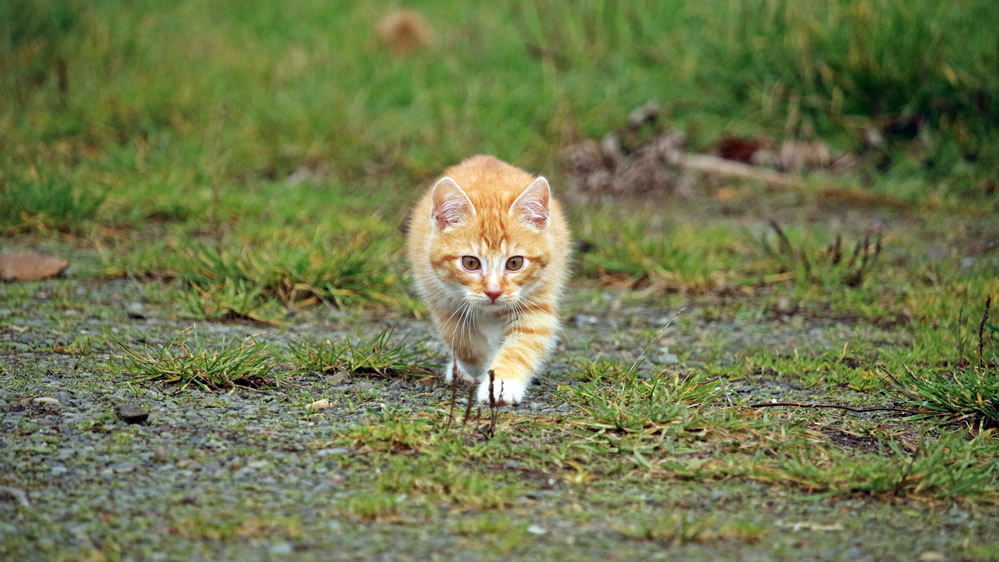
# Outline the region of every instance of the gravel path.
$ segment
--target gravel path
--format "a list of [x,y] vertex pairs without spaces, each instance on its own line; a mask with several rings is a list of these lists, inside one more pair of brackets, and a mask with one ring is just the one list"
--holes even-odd
[[[190,323],[145,301],[146,287],[121,281],[81,282],[70,279],[41,283],[6,300],[0,344],[0,553],[7,560],[107,558],[118,559],[505,559],[509,558],[710,559],[873,559],[945,556],[963,541],[998,541],[995,508],[902,502],[897,505],[864,497],[829,499],[751,482],[650,481],[639,487],[618,490],[611,481],[587,487],[573,486],[557,475],[522,471],[519,495],[506,510],[483,510],[446,504],[395,519],[374,522],[345,514],[344,508],[370,483],[369,451],[342,442],[352,427],[385,424],[389,416],[415,416],[447,407],[449,393],[436,382],[406,378],[292,375],[277,389],[207,393],[154,383],[138,384],[119,374],[111,340],[165,342]],[[620,300],[614,293],[582,292],[570,301],[566,330],[572,335],[519,412],[550,416],[569,409],[555,391],[557,383],[570,384],[574,358],[604,356],[634,360],[654,333],[671,318],[677,302]],[[709,305],[695,300],[662,338],[649,347],[650,368],[715,353],[717,361],[737,361],[741,351],[753,346],[796,345],[835,349],[845,337],[856,337],[858,327],[834,321],[813,321],[806,327],[774,318],[753,322],[707,320],[700,310]],[[198,323],[191,334],[215,342],[251,334],[279,345],[288,339],[370,333],[391,325],[422,337],[424,325],[408,320],[318,314],[286,330],[227,324]],[[634,539],[629,524],[663,516],[733,519],[767,530],[759,540]],[[734,383],[733,390],[759,398],[804,399],[815,393],[780,380]],[[308,411],[305,406],[320,398],[331,399],[330,409]],[[53,352],[54,341],[68,349],[87,344],[78,354]],[[501,468],[516,473],[516,462]]]

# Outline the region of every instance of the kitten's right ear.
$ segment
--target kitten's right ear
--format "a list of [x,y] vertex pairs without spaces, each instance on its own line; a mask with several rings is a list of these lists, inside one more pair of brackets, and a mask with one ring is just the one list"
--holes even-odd
[[443,230],[450,226],[460,223],[470,217],[475,215],[475,209],[467,195],[452,178],[445,176],[435,184],[432,196],[433,206],[431,216],[432,220],[439,230]]

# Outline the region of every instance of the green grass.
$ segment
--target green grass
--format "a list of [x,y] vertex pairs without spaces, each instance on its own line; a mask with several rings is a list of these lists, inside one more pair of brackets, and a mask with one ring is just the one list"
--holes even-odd
[[[807,5],[743,0],[719,9],[674,0],[624,8],[602,3],[570,10],[539,2],[537,9],[558,11],[556,20],[535,15],[534,3],[524,3],[521,18],[500,7],[423,4],[438,37],[429,52],[398,60],[379,47],[371,29],[383,12],[375,7],[344,8],[310,1],[283,12],[226,1],[212,9],[192,1],[173,5],[137,4],[124,10],[110,4],[43,3],[13,17],[0,56],[21,62],[7,87],[28,93],[5,107],[4,134],[22,147],[6,158],[16,169],[35,164],[45,174],[51,166],[79,161],[85,177],[100,177],[115,169],[115,200],[136,184],[169,184],[181,198],[221,183],[228,189],[263,179],[283,179],[297,170],[322,163],[326,175],[369,189],[427,179],[474,148],[532,167],[553,170],[557,157],[553,148],[567,135],[598,136],[621,123],[631,108],[656,98],[668,105],[667,117],[708,144],[724,129],[780,134],[787,122],[799,127],[805,119],[836,144],[850,146],[858,129],[881,118],[926,115],[941,140],[933,149],[935,184],[922,190],[974,194],[977,175],[949,171],[979,166],[988,171],[987,142],[997,118],[994,109],[983,111],[980,101],[994,99],[999,87],[986,69],[995,62],[995,37],[975,21],[986,21],[995,8],[984,0],[946,11],[926,0],[904,7],[887,0],[847,0]],[[896,176],[917,179],[923,172],[901,159]],[[66,89],[60,90],[56,60],[65,61]],[[389,183],[371,181],[384,167],[392,169]],[[20,32],[61,20],[35,32],[35,40]],[[558,55],[532,54],[531,44],[541,42],[542,51]],[[202,71],[192,74],[188,62],[197,57]],[[976,152],[979,163],[965,162],[961,154]],[[60,151],[45,150],[53,142],[62,143]]]
[[992,344],[997,327],[989,321],[992,300],[990,295],[986,300],[979,325],[977,356],[963,357],[952,365],[937,369],[927,369],[918,365],[915,371],[904,365],[904,373],[893,374],[889,369],[883,369],[891,389],[922,417],[944,416],[954,422],[964,422],[973,427],[999,427],[999,358]]
[[662,225],[662,217],[651,213],[632,213],[627,219],[610,207],[599,212],[589,209],[578,217],[576,236],[591,243],[593,248],[579,256],[578,274],[618,286],[696,294],[756,282],[766,272],[759,260],[751,257],[751,246],[742,240],[742,232],[728,224],[717,224],[704,228],[686,224]]
[[395,338],[393,330],[389,329],[360,342],[347,337],[342,344],[330,340],[293,342],[289,344],[295,367],[301,371],[322,374],[331,374],[342,371],[352,374],[386,376],[411,375],[427,376],[440,366],[426,348],[424,341],[414,341],[407,337]]
[[870,390],[884,387],[883,379],[876,370],[875,355],[844,348],[843,350],[819,352],[805,349],[795,350],[790,354],[782,354],[773,350],[759,349],[746,354],[743,361],[730,365],[712,365],[709,371],[734,379],[746,377],[789,381],[809,387],[845,386],[856,390]]
[[746,521],[729,521],[721,523],[710,517],[696,517],[689,514],[669,514],[657,517],[648,517],[638,523],[617,530],[624,535],[633,539],[654,541],[672,545],[730,540],[736,540],[748,542],[756,542],[768,531],[758,524]]
[[12,231],[49,229],[66,230],[74,230],[93,220],[105,198],[107,192],[94,188],[77,188],[70,180],[50,178],[44,180],[11,178],[5,183],[0,177],[0,229]]
[[639,433],[649,431],[657,431],[674,424],[682,430],[690,424],[701,408],[718,399],[722,390],[716,381],[705,380],[696,376],[680,377],[679,373],[661,372],[646,378],[634,370],[629,370],[622,375],[603,377],[565,389],[565,399],[584,414],[588,425],[595,430],[606,430],[627,433]]
[[201,311],[207,314],[245,316],[272,299],[285,304],[300,304],[304,301],[325,302],[340,308],[357,303],[372,302],[401,307],[407,301],[396,292],[399,288],[398,271],[390,265],[398,258],[397,246],[360,237],[349,240],[307,240],[301,237],[291,237],[286,239],[270,240],[258,247],[250,246],[220,250],[207,245],[198,245],[191,248],[179,274],[198,293]]
[[179,384],[182,389],[192,385],[205,391],[231,389],[237,386],[252,387],[276,386],[279,382],[279,372],[266,343],[249,338],[245,341],[233,340],[218,346],[212,346],[196,341],[189,341],[186,332],[180,332],[167,344],[160,346],[145,344],[138,346],[119,343],[124,352],[121,368],[122,374],[140,382],[156,381],[171,384]]
[[772,241],[767,237],[761,238],[760,245],[764,253],[779,263],[782,273],[789,273],[795,281],[802,284],[819,285],[825,287],[844,285],[848,287],[861,287],[865,280],[876,266],[882,251],[882,241],[880,235],[872,236],[868,235],[853,243],[845,242],[840,234],[823,248],[805,242],[793,243],[784,230],[776,221],[771,221],[770,225],[776,240]]
[[[862,0],[809,3],[782,1],[742,0],[725,14],[732,35],[714,45],[716,53],[734,67],[752,68],[758,72],[709,72],[709,76],[751,99],[759,99],[764,107],[787,106],[823,129],[846,125],[852,119],[901,119],[919,117],[955,142],[953,149],[970,156],[984,155],[986,140],[992,138],[999,115],[994,105],[980,103],[982,99],[996,99],[999,83],[987,68],[995,68],[997,40],[982,23],[999,17],[995,4],[987,1],[970,2],[953,11],[931,2],[912,2],[904,7],[890,0]],[[954,27],[967,30],[961,37],[947,32]]]
[[947,373],[908,371],[904,374],[892,375],[890,379],[892,388],[903,400],[907,405],[921,416],[928,417],[941,416],[956,422],[965,422],[972,426],[999,427],[999,367],[994,363],[987,366],[975,366]]
[[759,466],[749,466],[748,474],[765,479],[772,477],[775,481],[791,480],[816,491],[840,494],[863,492],[878,495],[891,495],[930,498],[945,498],[964,497],[986,502],[997,500],[996,491],[999,474],[995,461],[997,452],[993,434],[987,432],[968,440],[965,432],[948,432],[936,439],[918,442],[913,450],[906,450],[897,442],[889,443],[893,456],[876,456],[837,452],[830,454],[806,455],[801,453],[789,455],[780,460],[772,471]]

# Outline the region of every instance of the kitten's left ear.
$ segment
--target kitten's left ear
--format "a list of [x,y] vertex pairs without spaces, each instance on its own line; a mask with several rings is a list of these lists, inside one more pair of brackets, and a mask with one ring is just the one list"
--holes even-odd
[[432,199],[433,204],[431,215],[431,219],[441,231],[460,223],[476,214],[475,208],[466,194],[452,178],[445,176],[438,181],[433,188]]
[[520,194],[510,207],[509,212],[539,230],[543,230],[547,226],[549,219],[550,186],[545,177],[538,177]]

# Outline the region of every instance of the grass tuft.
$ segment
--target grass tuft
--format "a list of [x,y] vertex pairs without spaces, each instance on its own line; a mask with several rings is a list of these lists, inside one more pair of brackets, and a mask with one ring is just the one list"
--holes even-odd
[[638,288],[696,294],[751,282],[754,264],[748,264],[745,255],[751,250],[740,242],[732,230],[724,225],[691,227],[684,225],[660,225],[655,218],[642,215],[638,219],[621,217],[608,213],[588,213],[578,217],[579,237],[590,242],[593,247],[582,255],[580,271],[583,275],[596,278],[610,285],[626,288]]
[[0,179],[0,228],[11,230],[22,230],[54,228],[60,230],[71,230],[79,228],[80,224],[93,218],[106,196],[105,191],[92,188],[88,189],[78,187],[68,180],[48,178],[44,180],[30,180],[10,179],[5,183]]
[[762,526],[754,523],[743,521],[728,522],[720,525],[712,518],[696,518],[688,514],[670,514],[663,517],[641,522],[631,526],[618,529],[620,533],[630,538],[667,543],[675,546],[690,543],[701,543],[728,540],[741,540],[747,542],[757,542],[766,532]]
[[919,413],[917,417],[935,417],[944,416],[955,422],[965,421],[972,425],[981,425],[987,427],[999,427],[999,364],[993,362],[983,366],[975,365],[962,370],[941,373],[930,371],[916,373],[907,368],[905,375],[897,376],[885,372],[891,387],[907,404]]
[[186,304],[193,316],[209,320],[226,321],[244,321],[269,326],[281,326],[280,317],[284,309],[276,299],[268,298],[259,286],[250,286],[245,282],[240,280],[206,290],[196,284],[192,284],[193,292],[185,292]]
[[123,369],[140,382],[157,381],[172,384],[180,384],[182,389],[192,384],[206,391],[233,388],[237,386],[256,387],[273,386],[279,383],[275,364],[266,343],[258,342],[251,337],[241,341],[233,340],[216,349],[211,349],[198,343],[190,344],[183,339],[187,330],[181,332],[164,346],[153,346],[146,344],[137,348],[118,342],[124,351]]
[[663,371],[647,379],[632,369],[619,378],[598,377],[594,380],[565,389],[565,400],[585,414],[578,422],[594,429],[607,429],[628,433],[637,433],[659,428],[670,423],[689,419],[694,412],[717,399],[722,391],[717,382],[709,381],[698,375],[690,375],[682,378],[678,372],[670,375]]
[[999,465],[995,464],[996,450],[993,432],[989,429],[969,440],[964,432],[949,432],[932,441],[926,440],[905,446],[896,440],[889,444],[891,454],[887,456],[858,455],[854,452],[827,452],[821,455],[795,454],[779,460],[775,466],[765,467],[748,463],[744,474],[762,480],[794,482],[808,489],[839,494],[859,492],[900,497],[935,498],[967,497],[979,501],[997,501],[995,485],[999,479]]
[[364,341],[356,342],[348,338],[341,344],[330,341],[308,341],[290,344],[291,351],[298,369],[308,372],[330,374],[343,371],[353,374],[386,376],[395,375],[414,375],[425,376],[432,373],[440,366],[433,362],[422,341],[410,342],[404,339],[396,342],[393,338],[394,330],[388,329]]
[[298,237],[270,241],[261,245],[238,248],[220,248],[203,245],[191,246],[189,259],[185,261],[179,273],[198,293],[206,313],[221,314],[233,313],[239,316],[250,316],[256,309],[268,306],[270,300],[302,306],[324,302],[340,308],[355,304],[378,303],[394,306],[406,305],[398,276],[392,266],[397,257],[397,250],[383,242],[358,236],[349,241],[327,240],[308,240]]
[[838,235],[832,243],[823,248],[811,246],[803,242],[796,247],[776,220],[771,220],[769,224],[776,237],[776,244],[771,243],[767,238],[760,239],[760,244],[765,254],[777,261],[783,271],[791,274],[799,283],[826,286],[838,284],[859,289],[875,265],[882,251],[882,239],[878,237],[872,240],[870,235],[866,235],[851,247],[845,246],[842,237]]
[[991,334],[991,326],[988,321],[991,305],[991,295],[986,300],[978,332],[979,341],[977,362],[967,361],[959,365],[952,371],[939,372],[930,370],[917,373],[906,367],[906,375],[896,376],[884,370],[891,387],[907,403],[918,410],[920,416],[929,417],[943,416],[951,418],[953,422],[965,421],[973,425],[989,427],[999,427],[999,356],[993,352],[989,357],[985,356],[987,333]]

